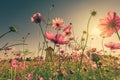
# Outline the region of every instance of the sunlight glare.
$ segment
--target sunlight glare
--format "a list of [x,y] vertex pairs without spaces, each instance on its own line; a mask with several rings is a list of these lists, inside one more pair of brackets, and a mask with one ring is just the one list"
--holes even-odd
[[95,27],[91,30],[91,35],[99,36],[101,32],[100,30]]

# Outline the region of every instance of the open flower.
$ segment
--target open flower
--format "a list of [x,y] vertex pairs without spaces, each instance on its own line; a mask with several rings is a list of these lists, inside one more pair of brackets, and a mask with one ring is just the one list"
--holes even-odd
[[21,80],[21,78],[20,77],[16,77],[15,80]]
[[52,20],[52,27],[56,30],[62,30],[60,29],[64,27],[64,23],[63,19],[59,18],[56,18]]
[[71,26],[70,25],[66,26],[63,30],[63,36],[70,36],[71,34]]
[[42,78],[41,76],[39,80],[44,80],[43,76]]
[[27,74],[26,74],[25,78],[28,80],[33,80],[34,76],[33,74],[29,73]]
[[120,29],[120,20],[119,16],[116,16],[118,15],[114,12],[108,12],[108,16],[101,19],[100,18],[100,23],[98,27],[99,30],[100,28],[101,32],[100,36],[103,36],[110,37],[112,34]]
[[48,31],[48,33],[47,31],[45,35],[47,39],[55,43],[56,44],[66,44],[70,42],[64,40],[65,37],[61,34],[56,34],[54,37],[53,33]]
[[19,62],[16,60],[12,60],[12,67],[17,68],[18,68],[18,66]]
[[42,13],[35,13],[31,18],[31,22],[35,23],[39,23],[43,22],[43,18],[41,14]]
[[120,43],[108,42],[110,43],[105,44],[106,47],[112,49],[110,50],[120,49]]
[[12,48],[10,47],[6,47],[5,50],[12,50]]

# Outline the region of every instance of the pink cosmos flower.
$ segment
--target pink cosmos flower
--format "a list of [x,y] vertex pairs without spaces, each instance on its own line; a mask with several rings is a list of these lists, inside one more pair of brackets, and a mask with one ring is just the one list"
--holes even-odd
[[28,80],[33,80],[34,76],[34,75],[30,73],[28,74],[24,77]]
[[44,80],[43,76],[42,78],[41,76],[39,80]]
[[54,80],[51,78],[49,78],[49,80]]
[[20,57],[21,55],[21,54],[17,52],[13,55]]
[[55,39],[55,37],[53,33],[49,31],[48,32],[47,31],[45,35],[48,40],[54,41]]
[[108,13],[107,17],[105,17],[101,19],[100,18],[100,23],[98,27],[99,30],[100,28],[101,32],[100,36],[104,36],[109,37],[115,32],[116,32],[117,29],[117,32],[120,28],[120,17],[118,16],[117,16],[116,12],[108,12]]
[[4,49],[6,50],[12,50],[12,48],[8,47],[6,48]]
[[90,48],[92,49],[89,51],[94,52],[96,51],[96,48]]
[[35,23],[39,23],[43,22],[43,18],[41,14],[42,13],[35,13],[31,18],[31,22]]
[[64,50],[60,50],[60,53],[63,54],[64,52]]
[[66,44],[70,42],[68,41],[64,41],[64,37],[65,38],[62,34],[57,34],[54,36],[52,32],[46,32],[45,36],[46,36],[47,39],[55,43],[56,44]]
[[19,77],[15,78],[15,80],[22,80],[20,79],[22,78]]
[[110,43],[105,44],[106,47],[112,49],[110,50],[120,49],[120,43],[108,42]]
[[18,66],[19,62],[16,60],[12,60],[12,67],[17,68],[18,68]]
[[52,27],[56,30],[62,30],[60,29],[64,27],[64,23],[63,19],[59,18],[56,18],[52,20]]
[[63,30],[63,36],[70,36],[71,34],[71,26],[70,25],[66,26]]
[[97,69],[97,65],[94,63],[93,62],[92,67],[95,69]]
[[82,48],[80,46],[75,46],[74,50],[78,51]]

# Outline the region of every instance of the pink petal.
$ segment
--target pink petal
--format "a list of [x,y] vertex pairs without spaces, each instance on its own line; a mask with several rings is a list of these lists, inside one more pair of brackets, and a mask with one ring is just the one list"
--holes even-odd
[[52,32],[48,31],[48,33],[47,31],[45,35],[48,40],[55,40],[55,37]]

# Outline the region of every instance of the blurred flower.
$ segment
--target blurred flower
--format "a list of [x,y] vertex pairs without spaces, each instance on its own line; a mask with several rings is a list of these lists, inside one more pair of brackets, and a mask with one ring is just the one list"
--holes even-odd
[[21,72],[28,69],[28,64],[24,62],[25,63],[20,63],[19,65]]
[[23,80],[19,77],[18,77],[16,78],[14,79],[16,80]]
[[96,54],[91,54],[91,57],[92,61],[97,62],[100,60],[100,56]]
[[88,53],[84,53],[83,56],[87,59],[89,59],[88,55],[86,54]]
[[69,38],[70,42],[72,40],[74,40],[74,38],[75,37],[71,36]]
[[34,64],[33,67],[36,68],[37,66],[37,64]]
[[95,70],[97,67],[98,66],[94,63],[93,62],[92,66]]
[[12,50],[12,48],[8,47],[6,48],[4,49],[6,50]]
[[17,52],[13,55],[20,57],[21,55],[21,53]]
[[66,44],[70,42],[68,41],[64,41],[64,37],[65,38],[62,34],[56,34],[56,36],[54,36],[52,32],[46,32],[45,36],[46,36],[47,39],[55,43],[56,44]]
[[120,43],[108,42],[110,43],[105,44],[106,47],[112,49],[110,50],[120,49]]
[[117,32],[120,28],[120,20],[119,16],[116,16],[118,15],[114,12],[108,12],[108,16],[101,19],[100,20],[100,24],[98,25],[98,29],[102,30],[101,31],[101,32],[100,36],[104,36],[109,37],[115,32],[116,32],[117,29]]
[[43,22],[43,18],[41,14],[42,13],[37,13],[33,14],[33,16],[31,18],[31,22],[35,23],[39,23]]
[[49,80],[54,80],[51,78],[49,78]]
[[34,76],[34,75],[30,73],[28,74],[24,77],[28,80],[33,80]]
[[64,52],[64,50],[60,50],[60,53],[63,54]]
[[90,48],[92,49],[89,51],[94,52],[96,51],[96,48]]
[[120,57],[117,61],[118,64],[120,64]]
[[43,76],[42,78],[41,76],[39,80],[44,80]]
[[64,27],[64,23],[63,19],[59,18],[56,18],[52,20],[52,27],[56,30],[62,30],[60,29]]
[[14,32],[18,32],[17,31],[16,27],[9,27],[10,31]]
[[18,66],[19,62],[16,60],[12,60],[12,67],[17,68],[18,68]]
[[74,50],[78,51],[82,48],[80,46],[75,46]]
[[66,26],[63,30],[63,36],[70,36],[71,34],[71,26],[70,25]]

